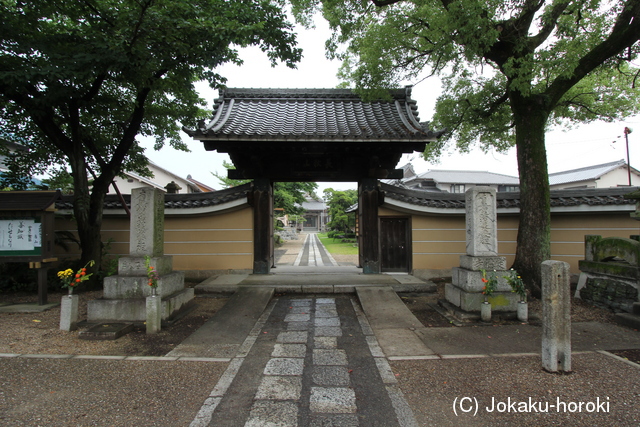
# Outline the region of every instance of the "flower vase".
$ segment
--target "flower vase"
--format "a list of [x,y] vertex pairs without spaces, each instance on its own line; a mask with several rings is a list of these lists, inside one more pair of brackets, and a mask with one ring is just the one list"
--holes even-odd
[[484,322],[491,322],[491,304],[486,301],[481,304],[481,320]]
[[519,301],[517,305],[517,317],[518,321],[525,322],[529,321],[528,320],[528,303],[525,301]]
[[154,334],[160,332],[161,328],[162,314],[162,300],[159,296],[155,295],[155,288],[152,288],[153,295],[146,297],[146,334]]
[[70,298],[73,294],[73,288],[72,286],[68,286],[68,295]]
[[78,319],[79,297],[78,295],[72,295],[71,292],[72,288],[70,286],[68,296],[63,296],[61,300],[60,321],[60,329],[66,331],[75,331],[77,328]]
[[156,296],[157,294],[157,288],[155,287],[151,287],[151,294],[152,296]]

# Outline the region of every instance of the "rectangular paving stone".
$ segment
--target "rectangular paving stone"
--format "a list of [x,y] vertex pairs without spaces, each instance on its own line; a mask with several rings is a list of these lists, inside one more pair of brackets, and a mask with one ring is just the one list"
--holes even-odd
[[308,331],[310,328],[310,322],[288,322],[287,325],[287,330],[290,331]]
[[298,408],[295,402],[285,401],[279,401],[259,400],[254,403],[250,413],[249,418],[245,424],[245,427],[263,427],[267,426],[274,427],[297,427]]
[[335,304],[335,298],[316,298],[315,303],[316,301],[316,305],[323,304]]
[[350,379],[347,367],[345,366],[314,366],[312,376],[313,381],[316,385],[323,386],[348,386],[350,383]]
[[313,414],[310,416],[309,427],[358,427],[359,425],[358,416],[355,414]]
[[317,318],[324,317],[336,317],[338,316],[337,309],[335,308],[323,308],[323,306],[320,306],[320,308],[317,308],[315,313],[315,317]]
[[347,365],[347,356],[345,350],[337,349],[313,349],[313,365]]
[[294,299],[289,301],[289,306],[293,306],[291,307],[298,306],[305,306],[310,307],[311,303],[311,299]]
[[302,388],[302,377],[298,376],[264,376],[255,396],[255,400],[299,400]]
[[276,343],[272,352],[271,357],[288,357],[301,358],[305,357],[306,351],[306,344],[288,344]]
[[310,412],[329,413],[354,413],[357,411],[355,393],[353,389],[344,387],[311,387],[310,406]]
[[285,317],[284,321],[287,322],[302,322],[309,321],[310,319],[310,314],[306,313],[308,314],[287,314]]
[[288,313],[293,314],[308,314],[311,310],[310,306],[291,306],[288,311]]
[[280,332],[277,337],[276,342],[281,343],[307,343],[308,333],[307,331],[286,331],[284,332]]
[[314,348],[321,349],[333,349],[337,348],[337,337],[323,337],[318,336],[314,337]]
[[337,326],[339,327],[341,325],[339,317],[315,317],[314,322],[315,326]]
[[304,367],[304,358],[272,358],[267,363],[264,370],[264,375],[287,376],[298,376],[302,375]]
[[339,327],[318,326],[320,327],[315,327],[314,334],[315,332],[315,336],[331,336],[335,337],[342,336],[342,331],[340,327]]

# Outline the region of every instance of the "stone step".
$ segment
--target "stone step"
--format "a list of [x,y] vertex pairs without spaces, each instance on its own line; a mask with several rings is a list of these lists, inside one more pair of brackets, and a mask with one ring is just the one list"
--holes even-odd
[[615,313],[614,319],[618,324],[632,328],[640,330],[640,315],[636,314],[628,313]]
[[640,315],[640,302],[634,302],[632,308],[632,313],[638,315]]

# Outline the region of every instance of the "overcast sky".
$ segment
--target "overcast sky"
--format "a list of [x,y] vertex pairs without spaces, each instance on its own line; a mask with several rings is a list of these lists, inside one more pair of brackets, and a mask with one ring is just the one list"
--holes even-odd
[[[324,43],[329,32],[325,22],[318,18],[316,30],[306,30],[297,26],[299,47],[303,49],[304,58],[294,71],[283,65],[272,68],[264,53],[256,48],[241,49],[241,56],[244,61],[242,66],[227,65],[216,70],[228,79],[226,86],[240,88],[335,88],[339,83],[336,74],[340,64],[325,58]],[[630,165],[640,169],[640,117],[633,117],[622,122],[584,125],[568,131],[555,130],[547,134],[548,165],[551,173],[619,160],[626,159],[626,147],[623,131],[625,125],[637,131],[629,136]],[[184,139],[192,151],[188,154],[166,147],[159,151],[153,151],[151,142],[142,144],[147,148],[145,153],[155,163],[182,177],[190,175],[195,179],[218,189],[221,185],[211,172],[225,173],[222,162],[228,160],[228,155],[205,151],[200,143],[184,134]],[[463,155],[453,152],[442,157],[439,164],[430,164],[423,160],[419,153],[404,155],[398,168],[410,160],[418,174],[433,169],[490,171],[518,177],[515,148],[505,155],[494,152],[484,153],[479,150]],[[436,79],[428,79],[415,85],[411,97],[416,100],[421,121],[431,120],[436,99],[440,92],[440,82]],[[211,106],[218,93],[203,83],[198,85],[198,90]],[[356,188],[356,184],[322,183],[320,188],[332,187],[337,189]]]

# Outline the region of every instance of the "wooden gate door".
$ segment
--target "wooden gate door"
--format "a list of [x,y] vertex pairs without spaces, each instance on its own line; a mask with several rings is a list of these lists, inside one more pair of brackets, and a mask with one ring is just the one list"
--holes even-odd
[[405,217],[380,217],[380,246],[381,254],[380,259],[382,272],[411,272],[411,260],[412,256],[409,218]]

